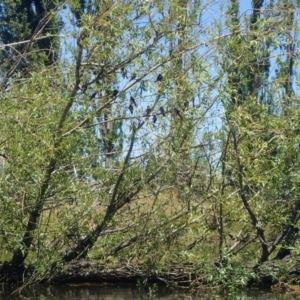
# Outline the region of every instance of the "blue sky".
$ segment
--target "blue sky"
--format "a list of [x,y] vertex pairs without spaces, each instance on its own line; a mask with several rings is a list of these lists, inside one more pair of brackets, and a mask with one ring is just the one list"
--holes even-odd
[[[223,115],[222,109],[223,110],[222,106],[219,101],[215,104],[207,116],[207,120],[202,128],[209,131],[211,130],[220,128],[222,121],[221,119]],[[219,5],[222,1],[219,1],[212,2],[209,0],[208,3],[212,3],[203,15],[203,20],[205,20],[207,28],[209,28],[209,24],[217,20],[222,20],[224,17],[219,9]],[[68,35],[62,42],[64,46],[62,48],[62,57],[68,62],[73,55],[69,52],[68,46],[76,46],[76,42],[75,39]],[[252,13],[251,9],[252,1],[246,1],[240,0],[240,16],[248,15]],[[65,32],[78,30],[75,25],[72,25],[67,18],[68,10],[64,10],[62,13],[62,16],[65,23]],[[118,82],[118,86],[112,87],[122,90],[127,83],[128,83],[128,79],[122,79]],[[138,109],[140,112],[142,114],[148,104],[152,105],[151,104],[152,99],[149,102],[140,102]],[[157,127],[153,126],[149,126],[146,130],[149,134],[155,136],[157,132]],[[143,96],[143,101],[147,98],[147,99],[151,99],[151,95],[147,95],[147,91]],[[206,51],[206,48],[199,48],[199,51]],[[131,89],[126,95],[127,99],[131,93]],[[125,108],[125,113],[129,114],[126,106]],[[213,67],[209,72],[213,75]],[[229,3],[229,1],[223,1],[224,3]],[[212,92],[212,98],[214,95]]]

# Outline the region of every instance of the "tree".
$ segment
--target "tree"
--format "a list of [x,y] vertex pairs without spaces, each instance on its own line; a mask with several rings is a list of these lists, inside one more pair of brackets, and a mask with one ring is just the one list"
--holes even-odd
[[[160,129],[153,121],[153,116],[158,114],[160,106],[166,107],[167,118],[174,117],[174,112],[164,104],[158,103],[157,94],[167,95],[172,80],[168,74],[169,63],[173,59],[164,48],[164,40],[168,34],[176,34],[177,28],[173,33],[167,25],[169,20],[160,4],[154,7],[148,5],[107,3],[95,10],[90,10],[73,2],[69,4],[70,11],[74,12],[80,26],[75,28],[76,46],[73,50],[74,56],[67,60],[62,60],[50,69],[46,64],[42,70],[31,72],[29,77],[21,78],[16,77],[9,91],[3,95],[2,107],[6,117],[14,119],[13,126],[3,127],[3,156],[7,157],[1,181],[8,198],[2,208],[6,218],[2,225],[2,232],[9,234],[14,232],[7,245],[7,250],[13,252],[11,261],[15,264],[23,264],[30,254],[38,261],[43,261],[53,254],[52,247],[58,247],[62,250],[54,253],[54,261],[60,255],[63,261],[69,261],[75,258],[84,257],[114,220],[116,215],[126,205],[134,201],[167,166],[171,158],[169,151],[160,151],[173,147],[174,141],[168,138],[169,133],[164,127],[163,116],[159,117]],[[121,121],[124,125],[124,149],[115,147],[114,139],[121,139],[104,130]],[[133,96],[137,104],[133,117],[129,117],[128,102]],[[75,218],[69,218],[69,201],[77,201]],[[144,137],[147,132],[153,132],[158,129],[162,132],[155,139]],[[118,159],[111,160],[108,165],[104,163],[112,149]],[[164,81],[155,82],[159,68],[164,71]],[[190,38],[188,43],[179,45],[182,53],[192,46]],[[71,241],[75,244],[70,245],[70,234],[83,237]],[[56,228],[55,234],[47,233],[50,227]],[[162,23],[152,14],[159,14],[163,19]],[[78,215],[85,216],[78,226]],[[146,20],[148,25],[139,25],[140,20]],[[104,206],[97,210],[90,210],[98,205]],[[144,113],[148,104],[151,112]],[[59,217],[59,225],[52,220]],[[128,44],[128,49],[124,51],[124,43]],[[16,186],[23,187],[14,193]],[[16,221],[10,221],[13,214]],[[56,244],[60,236],[61,243]],[[169,102],[165,95],[164,102]],[[11,177],[9,184],[5,181]],[[188,17],[195,18],[195,14]]]
[[[15,43],[22,51],[18,61],[31,56],[35,47],[44,60],[25,63],[9,65],[2,77],[0,154],[2,167],[0,175],[1,202],[0,207],[2,218],[0,225],[1,246],[12,263],[19,265],[33,263],[42,270],[77,259],[96,258],[112,262],[129,262],[136,264],[163,266],[174,261],[182,262],[217,261],[223,267],[231,260],[249,259],[249,252],[260,264],[272,256],[281,258],[297,244],[299,211],[298,194],[298,107],[295,82],[297,59],[294,46],[297,42],[297,19],[290,13],[296,6],[296,2],[287,7],[284,1],[272,2],[253,1],[251,14],[242,14],[237,1],[227,1],[225,6],[219,8],[221,18],[208,19],[209,6],[199,1],[157,1],[153,3],[137,1],[73,1],[51,8],[51,20],[63,19],[65,27],[51,37],[55,40],[62,36],[60,50],[63,54],[53,63],[47,63],[43,48],[38,48],[38,41],[44,39],[48,27],[38,32],[15,37]],[[275,253],[280,243],[283,249]]]
[[56,12],[59,7],[52,1],[47,3],[43,1],[37,0],[33,1],[29,0],[20,0],[14,1],[6,0],[1,3],[0,20],[1,24],[0,31],[1,43],[7,46],[2,49],[0,58],[1,66],[1,75],[6,83],[15,72],[25,71],[29,72],[35,68],[40,64],[44,64],[48,66],[53,65],[56,61],[58,57],[58,39],[57,35],[60,27],[60,19]]
[[[294,27],[293,11],[296,4],[292,4],[288,7],[284,2],[278,2],[279,12],[275,10],[275,3],[270,3],[263,12],[263,1],[253,1],[253,12],[249,20],[249,37],[244,38],[240,33],[242,31],[238,16],[239,9],[237,1],[231,1],[229,12],[230,24],[234,34],[228,40],[227,47],[230,60],[225,62],[225,69],[228,73],[228,83],[226,87],[229,96],[224,103],[227,110],[226,117],[227,135],[222,158],[224,183],[230,181],[237,190],[244,207],[247,212],[253,227],[247,231],[255,230],[261,246],[261,256],[258,262],[263,262],[267,260],[276,248],[285,238],[289,241],[289,245],[295,245],[297,232],[295,223],[298,218],[298,202],[292,197],[288,199],[282,195],[294,189],[290,175],[286,169],[299,169],[295,160],[297,156],[293,150],[297,139],[293,132],[282,129],[287,127],[287,119],[291,118],[290,112],[286,115],[286,103],[292,101],[293,97],[292,87],[293,61],[294,57],[292,44],[296,42],[297,37],[290,39],[286,46],[276,36],[286,35],[286,28]],[[277,55],[278,59],[275,64],[281,61],[280,55],[276,54],[278,46],[285,49],[286,63],[278,63],[277,73],[284,74],[278,81],[270,73],[271,59],[272,55]],[[283,20],[284,33],[274,23],[274,14]],[[278,97],[274,91],[283,88],[285,92],[282,97]],[[289,147],[283,146],[282,136]],[[280,82],[279,86],[274,87],[274,81]],[[283,258],[282,249],[278,257]],[[287,218],[283,222],[282,215]],[[291,252],[287,251],[286,255]]]

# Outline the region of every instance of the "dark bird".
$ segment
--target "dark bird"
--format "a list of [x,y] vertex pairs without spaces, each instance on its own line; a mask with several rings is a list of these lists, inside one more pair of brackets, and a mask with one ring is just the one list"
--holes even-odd
[[153,123],[155,124],[157,120],[157,119],[156,115],[153,115]]
[[160,73],[157,77],[156,83],[157,82],[159,82],[163,80],[163,77]]
[[131,96],[130,99],[130,103],[132,103],[136,108],[137,106],[137,105],[134,98]]
[[174,110],[177,115],[182,119],[182,117],[179,109],[175,107]]
[[127,71],[123,66],[121,69],[121,73],[123,77],[123,78],[127,78]]
[[163,107],[161,105],[160,110],[160,111],[163,117],[165,117],[165,111]]
[[113,91],[113,95],[112,93],[113,97],[116,97],[118,95],[119,91],[115,89]]
[[132,75],[130,79],[130,81],[135,79],[137,77],[136,73],[132,73]]
[[133,105],[130,103],[129,107],[128,107],[130,111],[131,115],[133,112]]
[[148,116],[151,112],[151,108],[148,106],[147,105],[146,112],[146,116]]
[[93,92],[90,97],[90,99],[92,99],[96,97],[97,93],[98,92]]

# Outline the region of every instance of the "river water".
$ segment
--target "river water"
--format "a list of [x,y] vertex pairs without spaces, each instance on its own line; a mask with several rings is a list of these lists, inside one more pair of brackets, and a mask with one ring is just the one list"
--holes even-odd
[[20,293],[16,292],[12,295],[11,294],[16,288],[0,285],[0,299],[15,299],[38,300],[68,300],[72,299],[77,300],[155,300],[185,300],[208,299],[212,300],[217,299],[226,299],[231,300],[236,299],[240,300],[257,299],[300,299],[300,294],[279,294],[264,290],[255,289],[231,292],[233,293],[228,292],[222,295],[218,295],[211,292],[202,293],[198,293],[198,295],[192,295],[186,291],[167,289],[159,287],[154,287],[141,290],[131,286],[98,286],[94,285],[86,286],[44,286],[25,288]]

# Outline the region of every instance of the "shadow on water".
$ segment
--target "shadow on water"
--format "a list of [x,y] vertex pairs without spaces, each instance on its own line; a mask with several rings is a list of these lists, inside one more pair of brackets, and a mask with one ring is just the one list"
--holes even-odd
[[21,293],[15,293],[14,296],[10,296],[12,292],[17,289],[9,286],[2,285],[0,293],[0,299],[15,299],[38,300],[61,300],[72,299],[77,300],[81,299],[86,300],[150,300],[184,300],[207,299],[213,300],[216,299],[226,299],[230,300],[235,299],[241,300],[256,299],[300,299],[300,294],[295,295],[289,294],[276,294],[269,291],[256,289],[237,291],[233,293],[228,292],[221,295],[216,295],[212,293],[199,293],[196,295],[191,295],[189,292],[180,290],[157,287],[149,287],[146,289],[140,290],[133,286],[116,286],[84,285],[47,286],[43,286],[24,288]]

